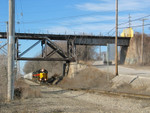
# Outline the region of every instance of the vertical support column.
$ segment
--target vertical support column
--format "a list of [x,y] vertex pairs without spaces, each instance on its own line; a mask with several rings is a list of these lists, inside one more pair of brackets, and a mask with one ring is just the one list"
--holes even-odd
[[76,49],[76,45],[74,43],[74,56],[77,63],[77,58]]
[[64,63],[63,66],[63,78],[65,76],[66,68],[66,63]]
[[71,40],[69,40],[69,53],[71,56],[72,58],[73,56],[73,41]]
[[123,46],[121,47],[120,56],[120,63],[123,64],[125,63],[125,61],[127,53],[128,47],[127,46]]
[[8,82],[7,93],[7,97],[8,101],[9,101],[13,100],[14,92],[14,71],[13,73],[14,69],[14,49],[15,33],[15,0],[9,0],[9,30],[8,45]]
[[70,57],[70,46],[69,48],[70,42],[68,38],[67,43],[67,53],[69,59]]
[[76,45],[74,44],[74,40],[70,40],[70,44],[69,42],[70,45],[69,46],[70,50],[69,48],[69,53],[70,53],[72,57],[76,59]]
[[116,0],[116,31],[115,44],[115,74],[117,77],[118,73],[118,0]]
[[15,76],[14,76],[16,81],[17,78],[18,80],[18,59],[17,61],[18,55],[18,38],[16,38],[15,41],[15,46],[14,50],[15,56],[15,61],[14,72]]
[[18,58],[19,54],[19,48],[18,37],[16,40],[16,60]]
[[69,47],[69,51],[72,57],[73,57],[73,50],[72,46],[73,48],[72,41],[71,39],[69,43],[70,44]]
[[8,31],[8,21],[6,21],[6,36],[8,41],[8,34],[9,36]]
[[45,40],[45,53],[44,57],[48,56],[47,55],[47,40]]
[[69,71],[70,62],[68,61],[67,60],[65,64],[64,62],[63,69],[63,77],[67,75],[68,75]]
[[86,44],[85,48],[86,54],[86,63],[88,60],[88,49]]
[[42,57],[44,57],[43,48],[43,39],[41,42],[42,49],[41,51],[42,53]]

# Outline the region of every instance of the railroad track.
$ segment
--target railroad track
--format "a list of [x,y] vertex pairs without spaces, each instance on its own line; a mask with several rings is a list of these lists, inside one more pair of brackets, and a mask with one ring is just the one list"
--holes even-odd
[[118,96],[131,98],[140,99],[150,99],[150,95],[138,94],[129,93],[121,92],[117,92],[109,91],[101,90],[87,89],[69,89],[67,90],[78,91],[86,91],[88,93],[100,94],[105,95],[114,96]]
[[[86,91],[88,93],[100,94],[104,95],[113,96],[118,96],[131,98],[140,99],[150,99],[150,95],[138,94],[129,93],[121,92],[117,92],[109,91],[94,89],[89,89],[77,88],[79,89],[73,88],[66,88],[68,89],[62,88],[66,90],[77,91]],[[43,83],[41,84],[37,82],[30,80],[28,80],[36,83],[40,84],[38,85],[48,86],[46,87],[53,86],[55,85],[51,85],[48,83]]]

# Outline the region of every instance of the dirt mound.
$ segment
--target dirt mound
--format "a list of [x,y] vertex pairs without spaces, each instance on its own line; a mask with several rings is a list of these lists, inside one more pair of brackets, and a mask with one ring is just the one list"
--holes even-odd
[[[136,78],[133,82],[129,82],[129,80],[133,80],[131,78],[133,77],[125,77],[121,78],[123,77],[119,77],[117,78],[118,77],[115,78],[114,79],[118,78],[116,79],[118,79],[118,81],[112,80],[113,81],[111,89],[111,91],[116,92],[122,92],[127,93],[138,94],[149,95],[150,93],[149,87],[148,86],[150,85],[146,85],[145,83],[145,85],[141,82],[143,82],[142,79],[137,79],[136,81]],[[148,81],[143,81],[146,82]]]
[[[105,88],[109,86],[107,85],[111,85],[110,84],[111,79],[114,77],[112,74],[110,74],[103,72],[96,68],[92,67],[88,67],[88,68],[82,70],[77,73],[74,78],[69,78],[65,77],[59,84],[59,86],[60,86],[64,88],[74,88],[89,89]],[[109,75],[109,79],[108,81],[108,77]]]
[[[133,85],[127,82],[119,82],[121,79],[122,81],[124,80],[119,77],[120,76],[115,77],[115,75],[110,74],[99,70],[99,69],[93,67],[89,67],[80,71],[72,78],[65,77],[58,85],[63,88],[68,89],[92,89],[108,91],[117,92],[129,93],[136,94],[144,94],[149,95],[150,89],[147,88],[149,87],[142,86],[138,87],[132,86]],[[118,82],[116,81],[115,83],[114,79],[117,78],[118,77]],[[125,77],[124,79],[126,79]]]
[[31,87],[26,83],[25,82],[23,79],[20,79],[15,82],[15,87],[14,98],[17,99],[23,99],[28,98],[41,97],[41,91],[37,88],[33,88]]

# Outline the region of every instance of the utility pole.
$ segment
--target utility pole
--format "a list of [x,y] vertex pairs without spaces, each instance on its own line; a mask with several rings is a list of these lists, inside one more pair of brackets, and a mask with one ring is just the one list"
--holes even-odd
[[129,13],[129,29],[131,26],[131,17]]
[[8,45],[8,82],[7,93],[7,97],[8,101],[9,101],[13,100],[14,92],[14,50],[15,34],[15,0],[9,0],[9,30]]
[[141,46],[141,58],[140,56],[141,60],[140,58],[141,64],[143,64],[143,55],[144,51],[143,53],[144,41],[144,21],[148,19],[142,19],[143,24],[142,27],[142,33]]
[[117,45],[118,41],[117,42],[118,38],[118,0],[116,0],[116,31],[115,44],[115,74],[117,77],[118,73],[118,45],[117,47],[118,43]]

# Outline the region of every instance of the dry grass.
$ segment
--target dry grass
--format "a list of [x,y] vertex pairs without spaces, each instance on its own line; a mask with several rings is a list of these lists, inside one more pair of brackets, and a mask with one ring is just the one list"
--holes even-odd
[[6,100],[7,88],[7,80],[6,76],[2,75],[0,75],[0,102],[2,102]]
[[23,79],[20,79],[16,81],[15,84],[15,98],[18,99],[24,99],[28,98],[41,97],[41,93],[40,89],[39,89],[35,87],[33,88],[26,83],[25,82]]
[[121,84],[116,86],[116,84],[113,84],[111,88],[111,91],[120,92],[127,93],[136,94],[149,95],[150,95],[150,91],[148,87],[149,86],[143,86],[145,85],[137,87],[132,86],[132,84],[126,83],[125,82]]
[[4,55],[0,54],[0,113],[1,113],[2,108],[1,107],[1,103],[2,105],[4,101],[5,103],[7,92],[6,93],[7,90],[7,67],[6,69],[7,65],[7,59],[5,58],[8,58]]
[[77,73],[74,78],[69,78],[65,77],[59,84],[59,86],[63,87],[64,88],[74,88],[89,89],[95,89],[99,88],[97,89],[107,88],[108,86],[109,84],[110,86],[110,82],[113,77],[113,75],[111,74],[109,74],[110,78],[109,80],[107,79],[108,77],[107,78],[108,73],[103,72],[96,68],[92,67],[88,67],[88,68],[82,70]]
[[133,90],[132,86],[130,86],[132,85],[127,83],[123,83],[119,85],[113,84],[112,85],[112,90],[111,88],[112,91],[123,92],[128,92],[129,93],[130,91],[130,94]]
[[1,59],[0,68],[0,102],[1,102],[5,101],[6,97],[7,89],[7,70],[6,66],[7,62],[6,64],[6,59],[5,58],[7,57],[0,55],[0,61]]
[[88,66],[92,65],[94,61],[88,61],[90,60],[86,61],[83,61],[82,60],[78,61],[79,64],[88,65]]
[[[114,82],[112,82],[112,80],[115,76],[111,74],[104,72],[103,72],[96,68],[92,67],[89,67],[80,71],[72,78],[65,77],[58,85],[63,88],[68,89],[92,89],[103,90],[107,91],[120,92],[136,94],[140,94],[149,95],[150,93],[150,89],[146,86],[133,87],[132,84],[127,83],[125,82],[121,84],[118,84]],[[108,74],[109,76],[109,81],[108,78]]]
[[[39,89],[35,88],[31,88],[28,84],[23,81],[25,80],[20,79],[16,81],[15,84],[15,94],[14,98],[17,99],[24,99],[28,98],[41,97],[41,93]],[[0,102],[4,102],[6,101],[7,91],[7,76],[0,75]]]

